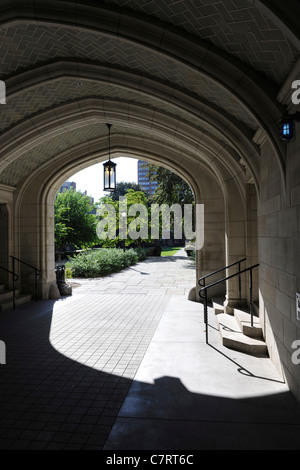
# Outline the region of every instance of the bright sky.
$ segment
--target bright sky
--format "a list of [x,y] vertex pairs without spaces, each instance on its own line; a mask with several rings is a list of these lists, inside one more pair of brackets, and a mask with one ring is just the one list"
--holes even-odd
[[[88,195],[93,197],[96,203],[102,196],[110,194],[107,192],[103,192],[103,163],[99,163],[77,173],[67,180],[71,182],[76,182],[76,189],[83,192],[86,190]],[[133,182],[137,183],[137,168],[138,160],[133,158],[119,157],[112,160],[117,164],[116,171],[117,183],[124,181],[125,182]]]

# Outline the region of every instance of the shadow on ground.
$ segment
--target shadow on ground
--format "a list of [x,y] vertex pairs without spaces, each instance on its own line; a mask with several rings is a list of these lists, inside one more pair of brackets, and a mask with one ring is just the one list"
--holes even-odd
[[192,259],[193,258],[189,258],[186,256],[178,255],[174,254],[176,255],[165,256],[149,257],[143,262],[149,263],[153,262],[160,263],[167,263],[171,262],[175,263],[179,260],[183,260],[188,263],[186,265],[182,266],[182,268],[187,269],[191,269],[196,270],[195,265]]
[[239,400],[193,393],[187,390],[178,378],[170,377],[161,377],[152,384],[134,382],[130,392],[130,397],[126,401],[105,446],[106,450],[130,449],[155,450],[283,450],[291,449],[299,450],[299,440],[297,436],[300,429],[299,413],[294,414],[295,404],[292,397],[288,394],[278,394],[270,396]]
[[[162,377],[151,384],[136,381],[99,371],[69,359],[54,349],[49,341],[49,336],[54,302],[46,301],[31,304],[18,311],[2,313],[0,319],[0,337],[5,342],[7,350],[6,364],[0,366],[0,449],[27,449],[62,449],[66,450],[141,449],[240,449],[299,449],[300,414],[295,412],[295,404],[290,394],[259,397],[252,399],[233,400],[219,396],[208,396],[188,391],[177,377]],[[128,400],[124,402],[130,388]]]

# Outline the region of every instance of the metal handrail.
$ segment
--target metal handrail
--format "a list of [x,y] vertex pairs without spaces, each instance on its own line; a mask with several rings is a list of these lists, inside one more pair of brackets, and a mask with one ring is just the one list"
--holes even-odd
[[15,303],[15,296],[16,298],[15,291],[16,293],[15,284],[17,280],[18,282],[19,277],[17,273],[6,268],[2,266],[0,266],[0,269],[2,269],[10,274],[12,274],[13,278],[13,309],[14,311],[16,306]]
[[[238,274],[240,273],[241,263],[247,260],[247,258],[244,258],[240,260],[221,268],[217,270],[199,278],[198,283],[200,286],[205,287],[205,282],[206,278],[225,270],[238,264],[238,268],[239,270],[237,274]],[[241,277],[239,274],[239,301],[240,307],[241,305]],[[203,281],[203,283],[200,282]]]
[[[240,270],[236,273],[225,277],[208,285],[201,288],[199,292],[199,296],[204,300],[204,322],[206,326],[206,342],[208,345],[208,319],[207,298],[207,289],[236,276],[244,273],[249,271],[249,301],[250,309],[251,323],[251,327],[253,327],[253,285],[252,272],[255,268],[259,266],[259,264],[255,264],[247,268]],[[204,294],[202,295],[203,290]]]
[[37,302],[38,298],[38,290],[37,279],[41,272],[41,270],[30,264],[18,258],[11,255],[10,256],[13,261],[13,268],[14,270],[15,261],[17,261],[29,267],[34,270],[35,270],[35,299]]
[[205,280],[206,278],[211,276],[217,273],[225,270],[235,265],[247,260],[247,258],[244,258],[231,264],[221,268],[215,271],[201,277],[200,277],[198,281],[199,285],[205,287],[205,284],[201,284],[200,280]]

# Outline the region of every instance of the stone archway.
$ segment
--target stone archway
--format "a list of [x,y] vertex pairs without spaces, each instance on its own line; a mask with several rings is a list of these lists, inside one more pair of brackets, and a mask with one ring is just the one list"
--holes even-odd
[[[6,2],[1,9],[1,79],[6,81],[6,105],[1,107],[0,146],[0,202],[7,205],[9,225],[8,254],[19,256],[42,268],[41,297],[46,299],[54,282],[53,263],[53,192],[61,179],[93,162],[100,162],[105,159],[106,137],[103,131],[105,122],[113,122],[115,130],[114,155],[126,154],[145,158],[177,170],[192,183],[197,202],[210,206],[211,238],[215,243],[198,254],[197,275],[246,255],[256,259],[256,227],[253,207],[255,187],[258,210],[258,259],[260,263],[259,292],[261,303],[261,315],[265,320],[269,344],[278,342],[285,369],[299,388],[299,373],[289,361],[291,340],[300,334],[295,317],[295,292],[299,290],[299,269],[298,256],[299,220],[298,143],[294,142],[287,147],[279,139],[278,123],[284,114],[295,111],[290,102],[290,79],[299,75],[299,39],[295,22],[299,8],[298,1],[289,0],[286,4],[266,1],[244,2],[242,7],[229,0],[222,2],[176,2],[176,8],[164,1],[142,2],[114,0],[108,3],[37,0],[24,8],[20,1]],[[229,282],[226,288],[229,303],[236,300],[236,284]],[[213,254],[213,246],[218,246],[220,252]],[[225,228],[217,233],[218,224]],[[193,14],[186,15],[190,7]]]
[[[9,269],[9,259],[8,255],[9,251],[9,219],[8,214],[7,205],[2,203],[0,206],[0,266],[6,269]],[[0,269],[0,284],[9,284],[9,278],[8,273],[4,269]]]
[[[79,169],[106,158],[106,138],[94,145],[95,151],[99,144],[96,154],[90,154],[91,146],[77,149],[77,153],[72,151],[61,154],[51,165],[47,164],[44,169],[39,169],[37,179],[35,173],[28,179],[17,197],[17,213],[21,215],[19,255],[26,253],[27,261],[39,266],[42,271],[41,291],[43,299],[55,295],[54,258],[54,225],[53,204],[56,192],[60,185],[71,175]],[[204,245],[196,255],[197,260],[195,285],[199,277],[221,267],[226,264],[226,253],[230,252],[230,259],[236,260],[238,255],[243,257],[243,253],[234,253],[230,247],[231,236],[225,239],[225,221],[230,222],[225,210],[227,193],[226,184],[222,183],[222,179],[229,176],[228,170],[218,168],[219,180],[209,165],[199,161],[198,155],[186,154],[184,160],[181,153],[171,148],[162,155],[158,153],[159,149],[154,145],[144,139],[135,138],[123,148],[115,135],[112,147],[112,156],[128,155],[161,164],[176,172],[189,183],[194,193],[196,203],[204,204],[205,210],[205,226]],[[232,178],[229,186],[233,196],[232,201],[240,200],[241,195],[237,179]],[[32,233],[29,240],[23,236],[23,232],[27,233],[28,229],[26,221],[30,216]],[[220,286],[224,295],[224,286]],[[243,206],[244,202],[238,203]],[[244,239],[245,235],[239,236]]]

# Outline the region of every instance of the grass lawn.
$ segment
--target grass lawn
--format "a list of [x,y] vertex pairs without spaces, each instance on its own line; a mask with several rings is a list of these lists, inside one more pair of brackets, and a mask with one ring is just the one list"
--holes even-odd
[[161,256],[171,256],[173,255],[181,249],[181,247],[163,247],[162,249]]

